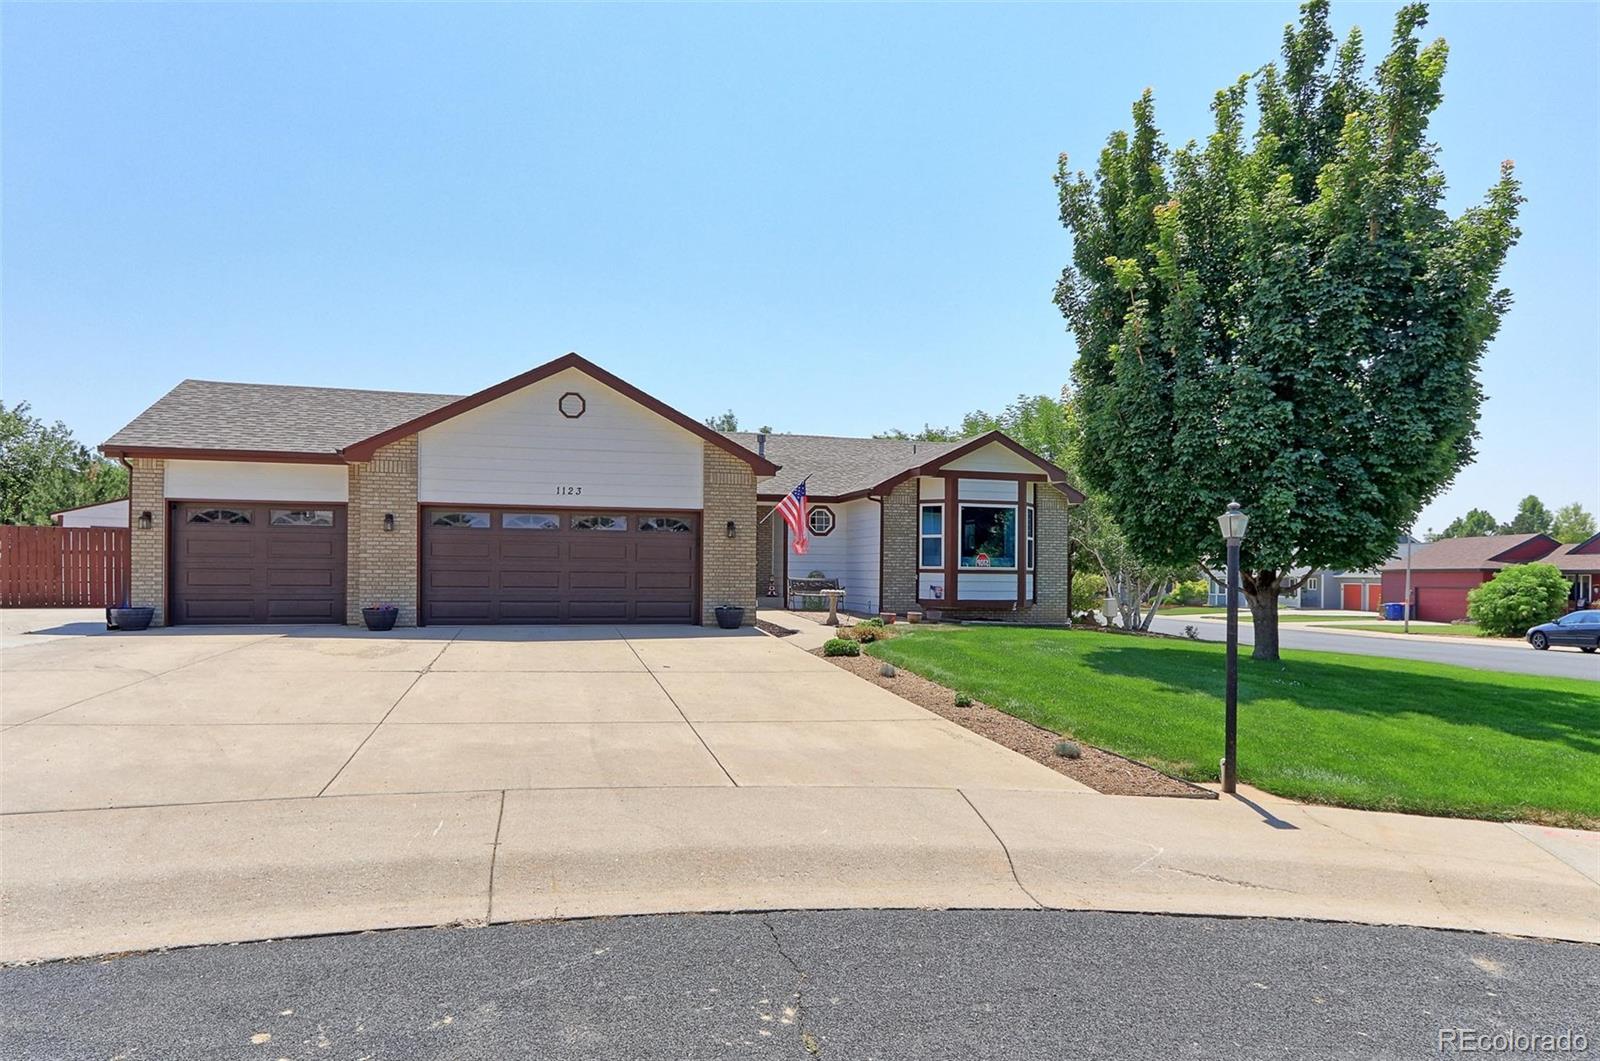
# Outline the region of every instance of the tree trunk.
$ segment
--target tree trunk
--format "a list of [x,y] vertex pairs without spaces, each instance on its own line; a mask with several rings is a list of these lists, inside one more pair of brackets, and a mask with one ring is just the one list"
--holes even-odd
[[1254,644],[1251,658],[1255,660],[1279,661],[1279,632],[1278,603],[1280,580],[1276,572],[1252,572],[1247,574],[1242,573],[1241,586],[1251,611]]

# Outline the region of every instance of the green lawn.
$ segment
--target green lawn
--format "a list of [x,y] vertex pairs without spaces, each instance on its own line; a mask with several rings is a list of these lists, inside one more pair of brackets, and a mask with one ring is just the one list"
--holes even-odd
[[[1163,606],[1158,609],[1157,616],[1186,616],[1219,614],[1219,606]],[[1225,607],[1220,611],[1225,612]]]
[[[1600,682],[1490,672],[1410,661],[1318,652],[1287,652],[1279,664],[1240,659],[1240,778],[1282,796],[1351,807],[1591,826],[1600,821]],[[1124,754],[1189,780],[1217,780],[1222,741],[1224,658],[1221,644],[1087,631],[985,627],[916,630],[867,647],[874,655],[1054,731]]]

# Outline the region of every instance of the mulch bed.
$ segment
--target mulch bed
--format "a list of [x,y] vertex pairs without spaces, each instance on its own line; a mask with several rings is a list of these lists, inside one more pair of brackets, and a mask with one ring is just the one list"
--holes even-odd
[[795,629],[787,628],[765,620],[757,619],[755,623],[756,628],[774,637],[784,637],[791,636],[797,633]]
[[1211,791],[1164,774],[1147,765],[1078,741],[1082,757],[1071,759],[1056,755],[1054,749],[1061,736],[973,699],[970,707],[955,707],[954,691],[900,667],[892,679],[880,674],[881,661],[864,655],[856,657],[820,657],[909,701],[1104,794],[1193,798],[1217,798]]

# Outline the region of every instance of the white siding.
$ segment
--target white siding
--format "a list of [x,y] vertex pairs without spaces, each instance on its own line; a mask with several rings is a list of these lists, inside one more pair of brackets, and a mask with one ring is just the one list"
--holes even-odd
[[[918,587],[918,599],[928,600],[944,599],[943,589],[945,584],[945,575],[941,572],[923,572],[919,574]],[[939,592],[935,593],[936,588]]]
[[[703,496],[703,443],[700,437],[636,403],[576,369],[566,370],[419,433],[418,490],[422,502],[701,509]],[[583,415],[573,420],[561,415],[556,403],[567,390],[581,394],[587,404]],[[562,492],[572,486],[582,490],[577,494]]]
[[167,497],[200,500],[298,501],[346,502],[348,495],[348,471],[345,465],[264,462],[168,460],[165,467],[165,493]]
[[835,528],[827,536],[809,535],[809,549],[805,555],[796,555],[785,525],[784,530],[788,551],[788,573],[791,578],[809,577],[812,571],[822,571],[822,577],[837,578],[846,592],[840,606],[852,611],[873,612],[878,610],[881,508],[877,502],[864,499],[841,504],[825,503],[835,516]]
[[58,525],[66,527],[129,527],[129,500],[121,499],[69,510],[63,512]]
[[1008,502],[1014,505],[1017,497],[1017,483],[1013,480],[960,479],[958,495],[960,501],[993,501]]
[[1042,471],[1039,466],[997,443],[992,443],[941,466],[945,470],[953,471],[1038,473]]
[[923,476],[919,478],[919,492],[921,501],[931,501],[942,500],[944,496],[944,478]]
[[[995,573],[962,571],[958,573],[961,600],[990,600],[1011,602],[1016,600],[1017,579],[1014,572]],[[1027,592],[1030,598],[1032,594],[1032,576],[1028,575]]]

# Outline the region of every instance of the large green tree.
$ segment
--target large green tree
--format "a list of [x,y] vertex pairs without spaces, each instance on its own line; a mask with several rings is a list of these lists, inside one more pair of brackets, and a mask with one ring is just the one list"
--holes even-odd
[[0,524],[48,524],[52,512],[84,504],[127,496],[128,481],[126,469],[95,454],[76,440],[64,423],[47,424],[31,414],[25,401],[9,407],[0,402]]
[[1472,508],[1463,516],[1455,518],[1442,531],[1430,535],[1430,540],[1465,537],[1491,536],[1499,533],[1501,525],[1497,522],[1491,513],[1484,509]]
[[[1243,548],[1243,585],[1255,624],[1255,658],[1277,659],[1277,599],[1317,568],[1365,568],[1383,561],[1420,510],[1471,460],[1480,399],[1479,362],[1511,298],[1497,283],[1521,199],[1508,162],[1482,204],[1452,218],[1440,205],[1446,183],[1427,126],[1440,101],[1447,45],[1419,43],[1427,9],[1416,3],[1399,10],[1389,53],[1369,76],[1358,30],[1335,49],[1326,0],[1311,0],[1284,36],[1282,59],[1218,92],[1213,105],[1216,128],[1206,141],[1169,152],[1156,127],[1151,93],[1134,103],[1132,130],[1112,134],[1092,177],[1059,164],[1060,219],[1073,236],[1073,258],[1055,293],[1079,346],[1073,374],[1082,398],[1088,456],[1081,469],[1141,557],[1152,565],[1216,564],[1222,550],[1215,518],[1232,499],[1253,517]],[[1247,136],[1248,92],[1254,85],[1256,126]]]
[[1549,533],[1559,541],[1568,544],[1582,542],[1596,533],[1596,518],[1577,501],[1560,507],[1555,513]]
[[1511,521],[1502,528],[1501,532],[1510,534],[1549,533],[1553,522],[1553,515],[1536,495],[1528,495],[1520,503],[1516,514]]

